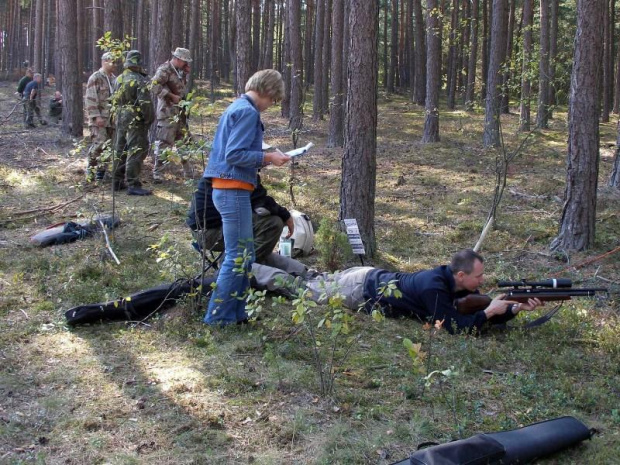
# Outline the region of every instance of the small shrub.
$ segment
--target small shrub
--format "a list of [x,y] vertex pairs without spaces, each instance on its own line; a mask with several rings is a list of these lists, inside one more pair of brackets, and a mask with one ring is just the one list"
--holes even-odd
[[353,254],[346,234],[339,230],[337,223],[327,218],[323,218],[320,223],[319,228],[315,236],[315,245],[319,255],[318,261],[320,269],[326,269],[330,271],[335,271],[342,268],[345,263],[352,258]]

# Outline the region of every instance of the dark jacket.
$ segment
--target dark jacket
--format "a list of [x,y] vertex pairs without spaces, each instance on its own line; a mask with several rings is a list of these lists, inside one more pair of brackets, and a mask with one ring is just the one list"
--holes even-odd
[[[383,269],[374,269],[369,272],[364,283],[364,299],[370,299],[369,305],[378,300],[378,289],[393,280],[397,281],[398,288],[402,293],[402,297],[381,297],[378,302],[383,306],[389,316],[414,316],[431,323],[444,320],[443,326],[451,333],[463,331],[480,330],[487,321],[484,311],[479,311],[472,315],[462,315],[455,308],[455,300],[473,292],[467,291],[456,291],[453,273],[449,266],[445,265],[433,269],[410,273],[391,272]],[[515,317],[511,312],[507,310],[506,314],[493,317],[493,324],[501,324]]]
[[148,86],[150,81],[147,75],[135,69],[127,68],[116,80],[114,93],[112,99],[117,108],[117,126],[123,129],[140,126],[147,127],[154,121],[154,111]]
[[[211,179],[202,177],[197,188],[193,195],[187,218],[186,223],[192,230],[218,228],[222,226],[222,220],[220,215],[213,203],[212,198],[212,188]],[[268,210],[271,215],[279,216],[285,224],[291,215],[288,210],[280,205],[271,197],[267,195],[267,191],[261,183],[260,176],[257,176],[257,187],[251,192],[251,201],[252,209],[262,207]]]
[[26,75],[22,77],[18,83],[17,92],[20,96],[21,97],[23,97],[23,94],[26,87],[32,80],[31,76]]

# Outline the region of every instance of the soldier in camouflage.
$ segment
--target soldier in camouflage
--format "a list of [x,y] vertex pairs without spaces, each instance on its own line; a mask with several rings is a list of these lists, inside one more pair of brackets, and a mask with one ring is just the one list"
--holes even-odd
[[113,88],[116,77],[113,73],[115,69],[115,60],[113,54],[107,52],[102,55],[101,62],[101,68],[90,76],[87,83],[84,105],[90,132],[90,147],[88,153],[88,165],[87,180],[92,181],[94,176],[96,180],[103,180],[105,173],[105,163],[102,162],[101,157],[106,142],[112,139],[114,128],[110,115],[111,107],[110,98],[113,92]]
[[143,196],[153,194],[150,190],[143,189],[139,177],[143,162],[147,155],[149,147],[148,136],[148,128],[152,124],[154,117],[153,107],[150,94],[150,80],[142,67],[142,57],[140,52],[136,50],[130,50],[127,54],[124,64],[124,71],[116,80],[115,92],[112,98],[116,113],[116,134],[114,147],[113,182],[114,191],[122,189],[125,176],[127,180],[127,195]]
[[[187,123],[187,116],[183,108],[179,104],[186,95],[186,81],[190,71],[189,63],[192,61],[189,50],[182,48],[176,48],[170,60],[159,66],[152,80],[152,90],[157,99],[157,107],[156,111],[157,125],[155,137],[155,160],[153,172],[153,178],[155,182],[161,182],[163,165],[165,161],[164,150],[173,146],[177,140],[181,140],[189,135]],[[182,160],[184,175],[189,176],[189,167],[186,160]]]

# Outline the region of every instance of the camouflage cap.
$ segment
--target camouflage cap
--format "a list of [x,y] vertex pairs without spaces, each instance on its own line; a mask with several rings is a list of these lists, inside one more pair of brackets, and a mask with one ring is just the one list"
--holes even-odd
[[124,68],[135,67],[141,67],[142,65],[142,57],[141,53],[137,50],[130,50],[125,57]]
[[173,53],[172,51],[173,56],[188,63],[192,61],[191,57],[190,52],[188,49],[177,47]]
[[115,61],[115,58],[112,52],[106,52],[102,55],[101,60],[104,61]]

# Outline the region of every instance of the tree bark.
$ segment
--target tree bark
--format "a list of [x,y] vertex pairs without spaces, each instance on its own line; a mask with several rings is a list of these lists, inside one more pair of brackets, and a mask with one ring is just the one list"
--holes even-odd
[[471,43],[468,64],[467,81],[467,85],[465,97],[465,107],[467,111],[473,111],[474,106],[475,92],[476,66],[478,58],[477,54],[478,50],[479,8],[479,0],[472,0],[471,26]]
[[604,38],[602,25],[607,0],[582,0],[577,2],[577,29],[575,41],[570,96],[568,125],[569,129],[565,199],[558,235],[551,244],[552,250],[584,250],[594,246],[599,154],[599,117],[600,105],[599,101],[600,81]]
[[532,52],[533,36],[532,32],[533,22],[533,0],[524,0],[523,9],[523,39],[522,62],[521,97],[520,106],[520,131],[530,131],[531,109],[531,82],[530,77],[532,69]]
[[539,75],[539,87],[538,102],[537,117],[536,121],[539,128],[544,129],[548,128],[549,111],[550,107],[549,94],[549,36],[550,38],[549,4],[550,0],[540,0],[540,42]]
[[399,15],[398,0],[391,0],[391,10],[390,33],[389,52],[390,50],[387,80],[387,91],[391,93],[395,93],[395,84],[398,65],[398,57],[397,53],[398,49],[398,39]]
[[425,126],[422,141],[424,143],[438,142],[440,140],[439,133],[439,113],[438,109],[439,99],[439,90],[441,78],[441,19],[437,0],[427,0],[427,34],[426,39],[427,47],[426,66],[427,70],[426,83]]
[[425,28],[424,19],[421,4],[421,0],[414,0],[415,30],[415,49],[414,53],[416,66],[415,71],[415,78],[414,100],[417,105],[425,105],[426,93],[426,55]]
[[614,160],[612,169],[609,181],[609,186],[615,188],[620,189],[620,120],[617,125],[617,133],[616,146]]
[[251,0],[237,0],[236,5],[236,70],[237,68],[236,94],[242,94],[245,90],[245,85],[251,75],[251,38],[252,15]]
[[[103,20],[104,32],[108,31],[112,33],[112,38],[117,39],[122,39],[123,35],[123,18],[121,4],[121,0],[104,0]],[[165,0],[160,1],[162,3],[171,3]]]
[[324,83],[323,59],[324,33],[325,4],[326,0],[317,0],[315,31],[315,45],[314,68],[314,84],[313,107],[313,121],[323,120],[322,96]]
[[348,55],[348,91],[345,130],[345,145],[342,164],[342,175],[340,191],[340,219],[356,218],[367,253],[372,258],[376,249],[374,223],[376,180],[376,139],[377,117],[377,69],[378,0],[350,0],[350,47]]
[[82,110],[83,102],[82,97],[81,72],[75,65],[75,57],[78,51],[76,38],[77,34],[77,0],[59,0],[58,7],[58,23],[59,35],[58,52],[61,63],[63,106],[62,131],[66,134],[77,137],[81,137],[83,133],[83,114]]
[[290,105],[289,129],[295,133],[295,141],[297,136],[297,132],[302,128],[303,120],[303,90],[302,69],[303,57],[302,53],[301,20],[301,5],[300,0],[288,0],[289,16],[290,47],[291,59],[291,67],[290,86],[291,90]]
[[457,63],[457,50],[459,14],[459,4],[458,0],[453,0],[452,5],[450,30],[448,58],[446,66],[447,68],[447,105],[448,109],[455,109],[455,103]]
[[44,0],[35,0],[33,3],[35,7],[35,19],[34,42],[34,56],[33,65],[35,72],[43,72],[43,35],[44,13]]
[[[516,0],[509,0],[510,4],[509,11],[508,28],[506,36],[506,50],[504,54],[504,63],[510,64],[512,55],[514,36],[515,22]],[[510,114],[510,86],[512,77],[511,74],[511,69],[507,69],[503,75],[502,82],[501,111],[502,114]]]
[[258,64],[260,53],[260,40],[261,18],[261,0],[252,0],[252,47],[251,66],[250,75],[258,70]]
[[485,113],[485,128],[483,136],[483,143],[485,147],[495,147],[500,145],[500,135],[499,131],[500,119],[501,91],[501,76],[500,72],[506,45],[506,28],[507,0],[493,0],[493,9],[491,37],[491,50],[487,82],[486,106]]
[[328,139],[328,147],[342,147],[344,143],[344,136],[343,129],[344,125],[343,88],[343,33],[344,11],[344,0],[333,0],[332,28],[333,34],[331,45],[332,45],[331,64],[332,73],[331,76],[331,96],[330,115]]
[[613,9],[612,0],[608,0],[605,5],[604,20],[604,35],[603,58],[603,85],[601,99],[602,97],[602,107],[601,122],[608,123],[610,119],[612,96],[612,86],[613,80],[612,76],[613,62],[613,27],[611,18]]

